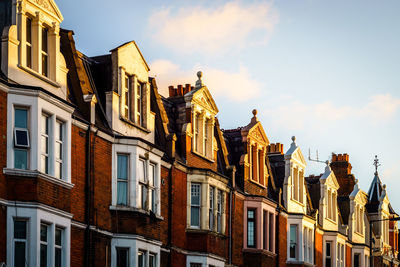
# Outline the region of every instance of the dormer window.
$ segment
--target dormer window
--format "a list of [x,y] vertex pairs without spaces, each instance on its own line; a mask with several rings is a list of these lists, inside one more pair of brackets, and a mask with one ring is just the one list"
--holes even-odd
[[29,17],[27,17],[26,22],[26,65],[28,68],[32,68],[32,19]]
[[293,199],[301,203],[303,203],[303,197],[304,177],[304,172],[299,170],[299,168],[297,167],[292,169],[292,177],[293,181],[292,194]]
[[137,86],[136,101],[137,105],[136,116],[136,123],[142,126],[143,126],[143,104],[144,88],[144,84],[138,82]]
[[130,119],[130,98],[129,96],[131,91],[130,89],[131,85],[130,84],[130,78],[129,76],[125,76],[125,82],[123,92],[124,101],[124,106],[123,110],[124,112],[124,116],[126,119]]
[[213,159],[213,125],[214,125],[212,117],[206,117],[206,114],[197,112],[193,113],[193,151],[209,159]]
[[328,189],[327,200],[327,218],[335,222],[336,222],[337,206],[337,199],[336,192],[330,189]]
[[43,27],[42,30],[42,45],[41,52],[42,70],[42,75],[48,77],[48,29],[45,27]]
[[252,180],[262,185],[266,184],[265,183],[265,148],[259,146],[259,144],[255,143],[250,145],[249,154],[249,162],[250,166],[251,174],[250,176]]
[[356,218],[355,223],[356,224],[355,226],[356,232],[363,235],[363,233],[364,221],[363,223],[364,213],[363,209],[360,205],[356,205],[356,210],[355,208],[356,215],[355,213]]

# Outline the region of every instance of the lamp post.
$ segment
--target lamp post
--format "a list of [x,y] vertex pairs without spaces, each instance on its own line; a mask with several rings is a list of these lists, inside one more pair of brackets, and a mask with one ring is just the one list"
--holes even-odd
[[373,220],[369,221],[370,226],[369,233],[369,237],[370,255],[370,267],[373,267],[372,249],[372,229],[373,223],[377,222],[388,221],[400,221],[400,217],[395,217],[391,218],[378,220]]

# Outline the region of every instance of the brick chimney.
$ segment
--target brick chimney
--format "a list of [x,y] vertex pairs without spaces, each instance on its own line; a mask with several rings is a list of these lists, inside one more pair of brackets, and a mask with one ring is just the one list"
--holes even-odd
[[283,144],[277,143],[273,143],[267,146],[267,154],[283,154]]
[[340,186],[338,193],[339,196],[343,196],[348,195],[353,191],[355,183],[355,179],[351,172],[352,168],[352,167],[349,161],[349,155],[347,154],[334,154],[333,152],[332,156],[332,160],[330,164],[330,166],[335,175]]
[[193,87],[189,84],[184,85],[186,86],[180,85],[178,85],[177,88],[174,88],[174,86],[170,86],[168,87],[169,91],[169,97],[182,96],[183,96],[192,90],[193,90]]

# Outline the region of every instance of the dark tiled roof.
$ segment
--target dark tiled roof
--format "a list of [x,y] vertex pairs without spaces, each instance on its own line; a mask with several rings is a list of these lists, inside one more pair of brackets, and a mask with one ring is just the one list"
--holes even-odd
[[349,196],[339,196],[337,200],[339,210],[342,218],[343,224],[348,225],[348,223],[350,212],[350,201]]
[[305,177],[305,181],[307,186],[307,190],[308,190],[311,202],[314,209],[319,209],[320,193],[320,180],[319,180],[322,175],[322,174],[318,176],[313,176]]

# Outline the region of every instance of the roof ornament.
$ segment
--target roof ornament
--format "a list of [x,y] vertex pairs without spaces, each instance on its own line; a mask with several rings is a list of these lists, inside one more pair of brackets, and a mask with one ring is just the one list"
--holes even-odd
[[378,175],[378,167],[382,165],[379,163],[379,160],[376,154],[375,156],[374,162],[373,164],[375,167],[375,175]]
[[203,75],[202,71],[198,71],[197,74],[198,80],[197,80],[195,85],[196,89],[203,87],[204,85],[202,81],[202,77]]
[[253,109],[252,113],[253,115],[252,120],[251,118],[251,123],[255,124],[256,123],[258,122],[257,116],[258,112],[257,109]]

